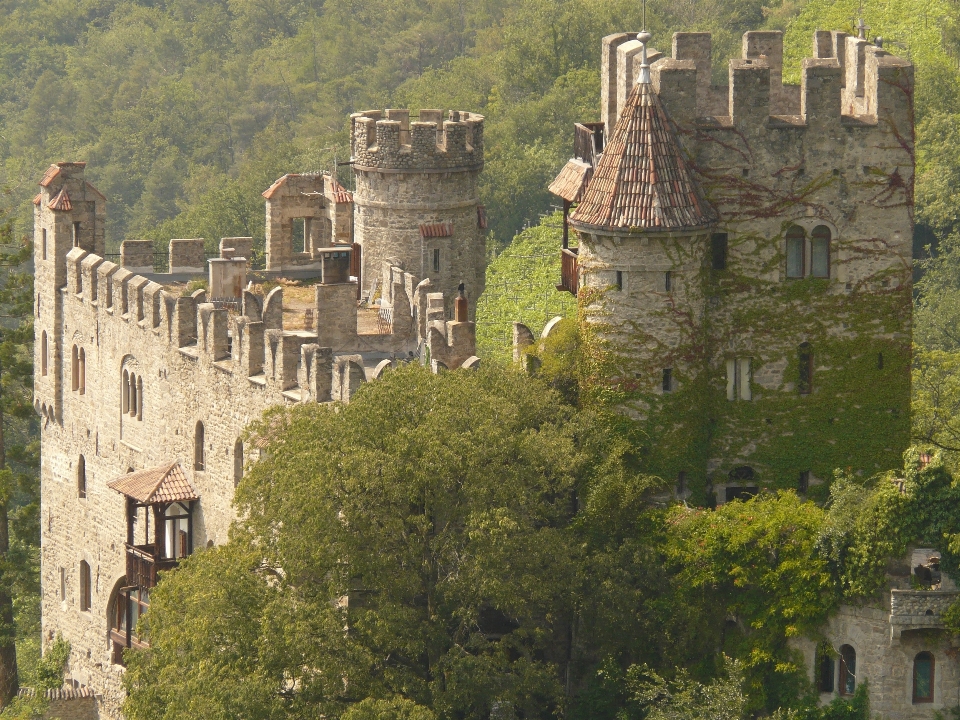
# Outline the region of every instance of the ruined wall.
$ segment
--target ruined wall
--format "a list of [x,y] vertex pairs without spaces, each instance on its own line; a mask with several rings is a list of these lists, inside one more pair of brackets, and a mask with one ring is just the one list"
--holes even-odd
[[[912,65],[844,33],[817,33],[814,58],[804,61],[802,87],[781,85],[782,38],[779,33],[746,33],[743,59],[730,61],[728,87],[710,86],[710,35],[681,33],[673,38],[673,58],[660,58],[652,67],[653,84],[720,220],[710,233],[660,240],[626,232],[615,238],[580,232],[581,301],[599,336],[617,338],[613,328],[636,328],[630,341],[588,343],[595,373],[651,424],[650,469],[669,479],[685,472],[697,502],[723,501],[726,485],[792,487],[830,477],[834,468],[851,466],[869,472],[897,465],[909,438],[913,172]],[[605,40],[603,110],[612,118],[626,72],[621,63],[635,61],[622,34]],[[678,273],[682,287],[700,285],[704,305],[693,309],[678,293],[627,293],[612,286],[618,270],[625,288],[652,284],[647,274],[669,270]],[[805,277],[787,277],[787,230],[793,225],[802,228],[806,237]],[[816,227],[831,234],[827,276],[812,276],[811,238]],[[728,366],[746,360],[749,400],[729,391]],[[713,269],[712,233],[726,235],[725,267]],[[800,393],[802,351],[812,358],[811,392]],[[666,395],[658,390],[664,368],[673,368],[677,391]],[[699,269],[685,262],[684,257],[703,257]],[[824,495],[824,485],[810,489],[813,498]],[[691,332],[702,313],[702,334]],[[657,242],[674,249],[654,252]],[[750,472],[750,483],[734,476]]]
[[395,264],[421,278],[430,278],[434,289],[454,298],[459,283],[464,282],[473,320],[473,308],[484,287],[486,257],[477,180],[483,166],[483,117],[473,113],[450,111],[449,119],[443,122],[441,110],[420,110],[419,121],[411,122],[408,109],[353,114],[352,151],[356,183],[356,240],[363,248],[364,291],[368,293],[384,262]]

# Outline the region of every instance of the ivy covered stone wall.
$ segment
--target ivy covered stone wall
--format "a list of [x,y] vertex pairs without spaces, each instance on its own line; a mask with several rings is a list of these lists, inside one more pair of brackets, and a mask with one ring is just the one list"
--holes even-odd
[[[653,83],[706,193],[721,219],[709,233],[658,235],[641,232],[579,233],[586,383],[594,393],[619,403],[644,424],[649,442],[643,451],[647,468],[668,479],[682,477],[693,502],[724,501],[726,486],[804,488],[812,497],[823,498],[835,467],[866,473],[897,466],[909,440],[913,186],[913,69],[910,63],[844,33],[816,33],[813,58],[804,62],[802,87],[780,85],[779,32],[744,38],[744,59],[730,61],[729,88],[702,88],[697,81],[711,75],[704,56],[684,58],[685,37],[674,38],[674,55],[653,65]],[[726,93],[729,116],[716,116],[717,95]],[[771,96],[777,101],[779,114],[771,115]]]

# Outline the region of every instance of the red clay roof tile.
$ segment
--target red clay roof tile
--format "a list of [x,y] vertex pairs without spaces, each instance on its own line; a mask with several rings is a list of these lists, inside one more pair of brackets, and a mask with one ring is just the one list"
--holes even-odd
[[639,83],[633,89],[579,204],[569,219],[573,224],[590,228],[640,230],[675,230],[701,228],[713,224],[717,218],[716,212],[707,201],[675,135],[670,121],[656,93],[649,83]]
[[453,223],[429,223],[419,225],[421,237],[426,238],[452,237],[453,233]]
[[174,502],[195,500],[199,498],[186,476],[180,463],[175,461],[164,465],[127,474],[108,483],[107,486],[143,504],[164,504]]
[[48,208],[57,211],[68,211],[72,210],[72,203],[65,187],[48,203]]
[[579,202],[584,189],[593,175],[593,168],[589,163],[576,159],[570,159],[547,189],[552,193],[570,202]]

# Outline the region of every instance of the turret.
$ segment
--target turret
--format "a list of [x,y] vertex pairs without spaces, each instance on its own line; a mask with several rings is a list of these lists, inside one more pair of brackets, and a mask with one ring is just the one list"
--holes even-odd
[[36,303],[35,312],[35,405],[46,417],[60,419],[62,407],[62,359],[64,354],[61,345],[62,311],[61,289],[67,284],[67,256],[74,247],[103,255],[104,249],[105,197],[84,179],[85,162],[70,163],[62,162],[50,166],[40,181],[40,191],[34,199],[34,247]]
[[[441,110],[422,110],[414,117],[408,109],[360,112],[352,116],[352,159],[356,180],[355,240],[362,248],[362,293],[371,298],[385,262],[401,267],[419,278],[430,278],[433,287],[451,300],[457,296],[458,284],[463,281],[472,312],[484,286],[486,214],[479,201],[478,178],[483,166],[483,117],[474,113],[450,111],[445,121]],[[446,308],[448,318],[452,316],[453,306]]]

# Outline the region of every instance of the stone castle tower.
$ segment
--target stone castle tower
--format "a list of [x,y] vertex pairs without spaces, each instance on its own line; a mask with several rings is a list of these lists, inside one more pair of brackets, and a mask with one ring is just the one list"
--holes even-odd
[[478,179],[483,166],[483,117],[474,113],[451,111],[446,121],[441,110],[420,110],[418,121],[411,122],[410,110],[386,110],[352,115],[351,152],[356,181],[356,239],[362,249],[363,287],[369,291],[384,262],[395,264],[423,278],[429,278],[433,287],[450,298],[456,297],[458,285],[463,282],[473,318],[473,308],[484,287],[486,258],[484,240],[486,224],[485,210],[479,200]]
[[[362,203],[328,174],[287,174],[265,191],[267,279],[301,279],[310,287],[284,297],[283,285],[261,296],[246,286],[252,238],[222,238],[219,257],[205,258],[203,239],[171,239],[167,272],[157,272],[153,241],[125,240],[119,256],[104,256],[105,199],[84,177],[84,163],[57,163],[45,173],[35,202],[36,326],[35,408],[41,417],[41,557],[43,640],[46,645],[60,632],[72,645],[66,678],[86,704],[93,694],[100,718],[121,718],[124,649],[144,645],[136,630],[158,576],[194,550],[226,541],[235,486],[260,450],[244,445],[243,430],[271,406],[349,400],[359,387],[402,362],[427,362],[436,370],[476,367],[474,322],[463,302],[453,302],[460,282],[480,294],[485,260],[475,178],[482,165],[482,117],[458,112],[438,132],[439,111],[434,122],[413,123],[414,171],[396,173],[411,145],[397,144],[390,155],[389,132],[401,123],[369,120],[381,144],[360,146],[355,160]],[[186,294],[185,284],[208,273],[209,289]],[[376,305],[359,302],[362,286],[376,289]],[[437,248],[440,252],[440,271],[420,262]]]
[[564,199],[579,247],[564,250],[564,287],[579,295],[600,377],[634,415],[650,425],[650,447],[644,449],[651,471],[676,480],[678,492],[699,502],[721,502],[768,487],[794,488],[821,498],[835,467],[868,472],[897,466],[909,439],[913,160],[912,64],[845,32],[817,32],[798,87],[782,83],[782,37],[780,32],[747,32],[741,59],[730,60],[728,86],[711,86],[711,36],[704,33],[676,33],[670,58],[648,47],[650,35],[616,34],[603,39],[600,126],[576,126],[576,153],[550,188]]

